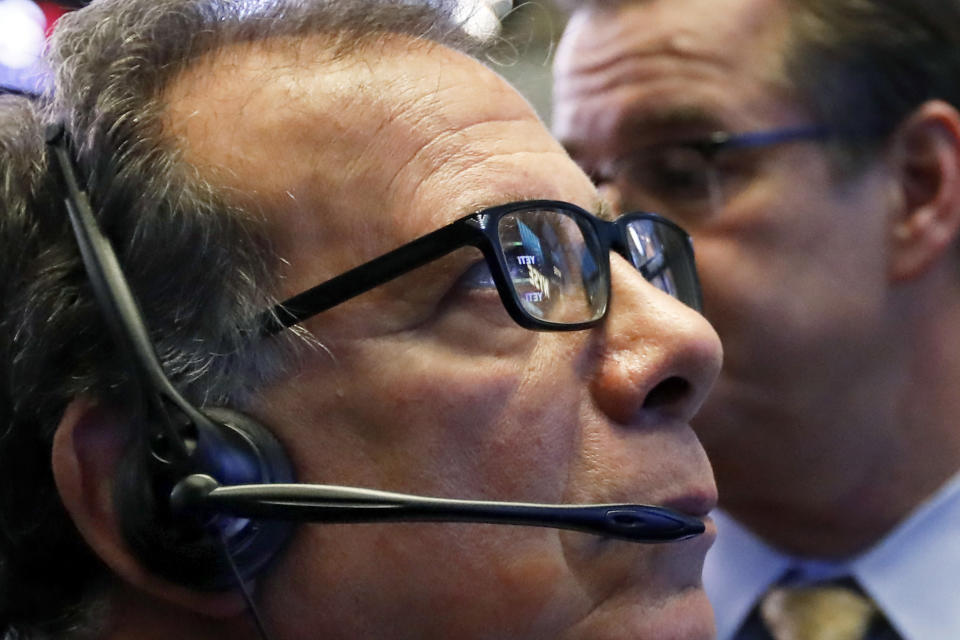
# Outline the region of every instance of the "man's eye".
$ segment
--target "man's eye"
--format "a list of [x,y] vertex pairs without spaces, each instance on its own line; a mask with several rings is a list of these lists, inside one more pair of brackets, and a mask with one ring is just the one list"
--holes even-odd
[[663,166],[652,167],[647,178],[647,183],[653,193],[664,197],[675,198],[698,198],[702,196],[706,182],[705,174],[703,168],[679,167]]
[[651,149],[626,159],[618,164],[615,186],[625,208],[653,211],[666,215],[688,215],[707,208],[711,201],[711,183],[715,178],[710,160],[701,152],[694,148],[681,146],[665,146]]
[[485,260],[479,260],[470,266],[458,280],[458,286],[470,289],[495,289],[496,287],[493,277]]
[[[496,284],[486,261],[482,259],[469,265],[460,276],[443,301],[438,315],[439,325],[449,330],[458,326],[456,342],[469,345],[473,349],[486,349],[495,335],[498,340],[503,340],[506,335],[524,336],[531,333],[523,329],[512,320],[501,300]],[[477,334],[480,326],[484,327],[484,331]]]
[[635,159],[628,164],[629,168],[623,177],[628,180],[636,187],[648,189],[652,195],[674,198],[688,198],[695,199],[704,196],[708,188],[709,173],[710,169],[709,162],[701,153],[694,149],[682,147],[666,147],[655,152]]

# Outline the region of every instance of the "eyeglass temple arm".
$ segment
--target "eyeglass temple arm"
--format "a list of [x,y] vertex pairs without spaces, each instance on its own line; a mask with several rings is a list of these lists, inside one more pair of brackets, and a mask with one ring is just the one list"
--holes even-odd
[[736,149],[740,148],[745,149],[769,146],[796,141],[825,139],[836,133],[824,125],[802,125],[767,131],[759,131],[736,134],[725,132],[713,133],[705,143],[707,153],[715,153],[724,148]]
[[477,242],[477,234],[461,220],[426,235],[292,297],[280,303],[260,316],[259,324],[262,335],[272,335],[385,283],[458,249]]

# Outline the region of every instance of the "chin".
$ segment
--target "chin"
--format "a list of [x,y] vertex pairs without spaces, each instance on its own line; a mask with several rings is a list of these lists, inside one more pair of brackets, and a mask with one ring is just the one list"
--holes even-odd
[[558,637],[564,640],[711,640],[716,637],[713,612],[698,573],[694,577],[685,571],[683,576],[666,571],[647,573],[647,579],[634,575],[629,581],[622,581],[616,586],[608,584],[609,591],[604,599],[596,604],[589,614]]
[[595,603],[589,614],[562,636],[563,640],[710,640],[716,637],[713,611],[702,585],[701,575],[704,558],[716,535],[715,524],[711,518],[705,517],[705,534],[687,540],[665,544],[643,545],[614,542],[602,553],[589,561],[595,596],[603,594]]
[[620,595],[597,608],[573,633],[564,636],[564,640],[712,640],[716,637],[713,611],[703,589],[699,587],[690,587],[656,602],[643,602],[637,594],[632,599]]
[[635,640],[713,640],[716,634],[713,611],[705,592],[701,587],[687,589],[661,607],[646,621],[642,621],[635,633],[623,637]]

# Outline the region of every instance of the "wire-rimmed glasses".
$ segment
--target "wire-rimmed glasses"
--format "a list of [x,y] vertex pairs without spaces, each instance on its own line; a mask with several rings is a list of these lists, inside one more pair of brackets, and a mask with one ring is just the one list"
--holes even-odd
[[810,124],[775,129],[737,133],[718,131],[705,136],[661,142],[643,146],[596,172],[595,179],[599,182],[613,185],[623,206],[629,209],[639,208],[656,211],[685,220],[702,213],[718,210],[723,205],[729,174],[736,173],[736,162],[731,168],[721,161],[721,155],[729,151],[763,149],[791,142],[824,140],[836,136],[834,132],[823,126]]

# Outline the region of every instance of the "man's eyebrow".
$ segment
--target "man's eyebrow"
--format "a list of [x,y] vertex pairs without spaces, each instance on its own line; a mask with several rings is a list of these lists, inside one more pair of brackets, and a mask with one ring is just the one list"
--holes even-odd
[[[484,201],[478,205],[474,205],[468,212],[461,214],[464,216],[474,214],[486,209],[510,203],[534,200],[556,200],[573,203],[571,201],[556,197],[550,196],[546,196],[542,193],[526,192],[507,192],[503,197],[488,202]],[[595,201],[588,206],[583,208],[587,211],[600,218],[611,220],[615,217],[609,204],[598,196]]]
[[701,129],[705,131],[715,131],[725,129],[727,125],[717,112],[702,105],[689,104],[687,105],[676,105],[664,108],[637,110],[624,116],[617,128],[617,134],[621,136],[633,133],[642,133],[646,135],[660,131],[668,132],[683,129]]

